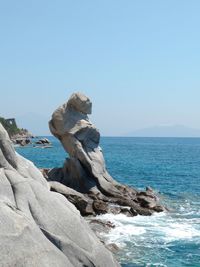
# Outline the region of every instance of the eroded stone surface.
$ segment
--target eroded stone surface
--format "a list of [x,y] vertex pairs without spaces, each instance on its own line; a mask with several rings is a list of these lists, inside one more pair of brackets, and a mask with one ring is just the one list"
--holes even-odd
[[[97,238],[74,205],[69,202],[65,197],[58,193],[50,191],[50,186],[41,173],[32,163],[16,153],[13,148],[7,133],[0,123],[0,241],[0,266],[7,267],[13,266],[20,267],[73,267],[81,267],[85,266],[92,267],[97,266],[101,267],[108,266],[119,266],[114,259],[112,255]],[[70,195],[74,193],[71,188]]]
[[[62,183],[64,186],[69,187],[80,193],[85,197],[90,199],[89,203],[93,202],[90,208],[96,214],[111,212],[116,214],[121,212],[126,214],[129,216],[134,216],[138,214],[150,215],[155,211],[160,212],[162,207],[158,204],[158,200],[151,189],[147,188],[146,192],[138,192],[136,189],[120,184],[110,176],[106,169],[105,163],[101,148],[99,147],[100,135],[98,130],[90,121],[88,116],[91,112],[92,108],[92,104],[88,97],[80,93],[74,93],[66,103],[61,106],[52,114],[52,118],[49,124],[50,129],[53,135],[57,137],[61,142],[64,148],[69,155],[65,162],[63,168],[52,170],[49,174],[49,180],[56,181]],[[123,209],[124,206],[129,207],[128,211]],[[121,207],[113,206],[115,204]],[[77,202],[69,200],[73,203]],[[83,215],[83,210],[80,211]]]

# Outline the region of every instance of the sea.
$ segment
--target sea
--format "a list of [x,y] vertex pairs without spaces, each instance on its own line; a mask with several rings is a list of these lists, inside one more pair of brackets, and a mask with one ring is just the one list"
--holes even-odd
[[[112,222],[117,226],[108,233],[102,233],[104,239],[106,243],[115,243],[119,247],[119,251],[116,256],[123,267],[190,267],[200,267],[200,138],[149,138],[115,137],[102,137],[100,145],[103,151],[108,171],[117,181],[142,190],[147,186],[152,187],[158,194],[161,202],[167,207],[169,211],[162,213],[158,213],[152,216],[145,216],[127,217],[124,215],[114,215],[108,214],[99,216],[103,220],[108,220]],[[32,161],[38,168],[49,168],[62,166],[65,159],[68,156],[57,139],[47,136],[47,138],[53,143],[53,148],[45,149],[29,146],[16,148],[17,152]]]

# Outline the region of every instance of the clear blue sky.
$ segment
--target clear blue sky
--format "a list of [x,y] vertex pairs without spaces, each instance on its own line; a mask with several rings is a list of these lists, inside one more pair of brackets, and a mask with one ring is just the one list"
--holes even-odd
[[6,117],[17,117],[22,125],[30,127],[39,134],[46,134],[47,130],[46,122],[55,108],[62,103],[75,91],[80,91],[88,95],[93,102],[93,112],[91,119],[101,131],[102,135],[122,135],[140,128],[163,124],[181,124],[200,129],[200,1],[196,0],[98,0],[59,0],[55,1],[49,0],[23,0],[0,0],[0,114]]

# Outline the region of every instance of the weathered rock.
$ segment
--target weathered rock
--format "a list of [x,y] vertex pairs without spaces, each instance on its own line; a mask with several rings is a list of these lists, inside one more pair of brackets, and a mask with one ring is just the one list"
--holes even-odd
[[110,243],[105,246],[113,253],[117,253],[119,251],[119,247],[114,243]]
[[132,215],[133,216],[137,216],[139,214],[134,208],[133,206],[132,209],[131,207],[129,211]]
[[99,146],[100,136],[99,132],[93,124],[89,120],[87,114],[90,114],[92,105],[88,97],[78,93],[72,95],[68,102],[57,109],[52,115],[52,119],[49,123],[51,132],[60,140],[63,146],[70,156],[70,159],[67,160],[65,164],[65,169],[67,174],[65,178],[65,184],[79,191],[84,191],[86,192],[99,190],[108,196],[112,196],[121,195],[119,191],[116,187],[118,183],[110,176],[106,170],[103,154]]
[[42,142],[43,141],[39,140],[34,143],[36,144],[42,144]]
[[[75,93],[70,98],[68,102],[59,107],[53,114],[49,126],[53,135],[59,139],[69,156],[66,160],[62,169],[55,169],[50,172],[48,179],[52,181],[57,181],[83,194],[93,201],[92,207],[96,214],[111,212],[117,214],[120,212],[124,213],[130,216],[134,216],[138,214],[150,215],[155,211],[159,210],[156,196],[151,188],[147,188],[146,192],[140,192],[133,188],[121,184],[114,180],[109,174],[106,169],[105,163],[101,148],[99,146],[100,134],[97,128],[89,121],[88,114],[91,114],[92,108],[92,104],[88,97],[80,93]],[[127,210],[121,209],[116,205],[130,208]],[[71,201],[69,197],[65,196]]]
[[151,216],[154,212],[154,210],[146,208],[144,208],[137,204],[135,204],[131,207],[130,212],[134,215],[132,216],[140,215],[147,216]]
[[109,230],[112,228],[115,228],[115,226],[112,222],[108,221],[105,222],[97,219],[92,219],[91,221],[90,219],[90,224],[94,225],[95,224],[101,225],[102,226],[106,229],[110,229]]
[[55,181],[54,181],[49,182],[49,183],[51,191],[54,191],[59,193],[65,196],[70,202],[76,206],[76,207],[80,212],[82,216],[93,215],[95,215],[95,213],[93,209],[93,201],[89,198],[78,192],[60,183]]
[[167,211],[169,210],[164,207],[160,205],[156,205],[153,209],[155,210],[153,211],[160,212]]
[[51,144],[51,142],[46,138],[41,138],[43,139],[40,139],[34,143],[38,144]]
[[44,138],[42,139],[43,143],[50,144],[52,143],[46,138]]
[[127,216],[128,217],[137,216],[138,213],[132,209],[125,208],[121,208],[120,214],[121,213]]
[[109,206],[108,213],[117,214],[121,213],[122,212],[122,208],[120,206],[116,205],[112,205],[110,204]]
[[64,197],[60,194],[50,191],[49,185],[39,170],[33,164],[16,153],[6,132],[0,123],[0,220],[1,224],[0,231],[0,266],[7,267],[13,266],[22,267],[67,267],[81,267],[85,266],[92,267],[97,266],[101,267],[108,266],[119,266],[114,259],[112,255],[97,238],[75,207]]
[[52,168],[54,169],[49,169],[46,173],[47,179],[50,181],[56,181],[64,184],[63,181],[64,176],[64,172],[63,168]]
[[43,175],[45,179],[48,179],[48,173],[49,173],[51,169],[49,168],[41,168],[39,169],[40,171]]
[[104,214],[108,213],[109,207],[108,208],[108,203],[104,202],[100,200],[94,200],[93,203],[93,208],[97,215],[98,214]]
[[91,228],[99,239],[102,241],[100,242],[104,242],[103,238],[102,237],[102,233],[109,233],[110,230],[114,228],[115,228],[115,226],[112,222],[108,221],[103,221],[99,219],[93,219],[89,218],[89,223]]
[[137,199],[141,206],[147,208],[153,208],[157,205],[156,201],[152,198],[147,196],[138,196]]
[[22,137],[24,138],[15,138],[17,139],[12,138],[12,142],[15,144],[22,146],[23,146],[27,145],[31,143],[30,139],[26,137]]

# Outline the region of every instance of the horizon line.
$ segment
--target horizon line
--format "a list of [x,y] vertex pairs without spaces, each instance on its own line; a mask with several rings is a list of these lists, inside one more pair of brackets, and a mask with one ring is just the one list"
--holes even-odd
[[[200,138],[200,136],[136,136],[118,135],[112,136],[114,135],[103,135],[100,137],[107,138]],[[51,136],[57,138],[53,135],[35,135],[35,138],[45,136]]]

